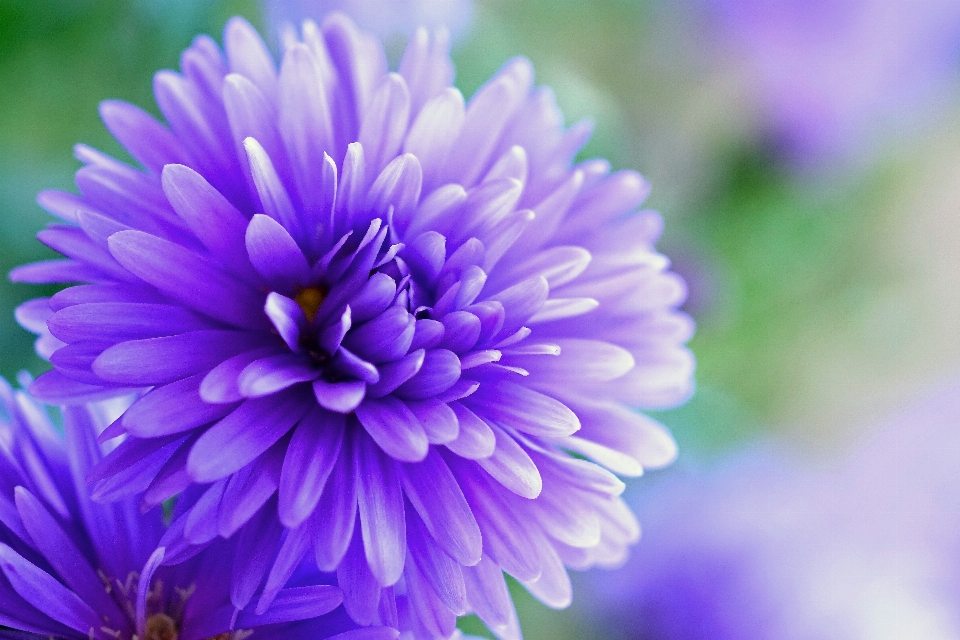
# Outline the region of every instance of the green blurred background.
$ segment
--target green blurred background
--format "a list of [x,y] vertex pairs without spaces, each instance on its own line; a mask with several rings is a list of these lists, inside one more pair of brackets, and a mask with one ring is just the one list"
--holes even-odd
[[[697,22],[680,4],[647,0],[485,0],[476,3],[473,21],[456,45],[457,85],[468,96],[509,57],[522,54],[533,61],[540,83],[553,86],[569,123],[590,117],[597,131],[585,154],[608,157],[615,168],[636,168],[654,184],[649,205],[661,211],[667,224],[660,246],[691,284],[690,310],[699,326],[691,345],[698,360],[698,394],[684,407],[655,414],[673,429],[685,455],[710,457],[759,434],[774,433],[818,454],[830,455],[847,447],[860,431],[909,397],[960,367],[960,107],[955,90],[935,118],[887,139],[849,166],[797,171],[763,145],[756,108],[747,101],[742,72],[709,52]],[[255,0],[0,0],[0,270],[51,256],[33,237],[49,218],[33,201],[42,188],[72,189],[72,144],[82,141],[120,157],[126,157],[100,124],[96,107],[103,98],[124,98],[157,113],[150,91],[153,71],[177,66],[180,52],[198,32],[218,35],[228,16],[240,13],[262,28],[264,23]],[[12,312],[20,302],[40,294],[37,288],[3,281],[0,298],[0,373],[10,379],[22,368],[38,374],[45,366],[32,352],[32,336],[15,325]],[[523,630],[531,640],[594,637],[576,609],[552,613],[516,589]]]

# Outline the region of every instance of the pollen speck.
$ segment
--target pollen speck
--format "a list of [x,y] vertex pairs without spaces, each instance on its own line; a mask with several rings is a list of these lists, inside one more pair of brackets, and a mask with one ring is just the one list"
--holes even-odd
[[320,287],[304,287],[295,295],[295,300],[309,320],[313,321],[317,313],[319,308],[326,297],[327,291]]

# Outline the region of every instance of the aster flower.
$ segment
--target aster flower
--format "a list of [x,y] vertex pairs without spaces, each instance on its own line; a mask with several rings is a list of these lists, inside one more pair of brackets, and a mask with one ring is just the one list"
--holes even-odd
[[852,160],[884,134],[914,123],[932,112],[953,89],[958,72],[956,53],[960,40],[960,6],[950,0],[932,0],[920,3],[909,0],[820,0],[814,3],[797,0],[773,3],[754,0],[705,0],[711,19],[711,32],[722,36],[721,42],[732,54],[757,92],[756,98],[770,134],[789,159],[803,166]]
[[258,638],[288,637],[292,633],[311,637],[366,640],[395,638],[398,631],[384,628],[357,628],[339,608],[343,596],[337,586],[310,584],[307,577],[303,585],[281,590],[270,609],[259,616],[251,610],[237,611],[230,602],[230,577],[234,564],[247,559],[234,557],[237,545],[223,540],[175,566],[161,566],[167,549],[157,546],[165,529],[159,509],[142,515],[131,498],[105,505],[92,502],[84,477],[101,456],[95,437],[108,406],[75,407],[64,410],[66,443],[56,431],[43,409],[24,392],[13,392],[5,381],[0,381],[0,403],[4,416],[0,429],[0,625],[41,637],[86,640],[198,640],[215,637],[221,640],[240,640],[255,631]]
[[959,384],[953,382],[938,396],[928,397],[870,434],[849,459],[818,465],[792,454],[782,445],[752,446],[702,470],[677,470],[634,502],[645,521],[644,542],[628,563],[614,574],[592,574],[587,581],[586,610],[610,640],[804,640],[876,640],[904,638],[960,638],[960,609],[957,605],[957,549],[960,484],[957,480]]
[[612,172],[602,159],[571,164],[590,131],[583,123],[566,130],[549,89],[534,88],[530,62],[513,59],[466,103],[454,87],[446,40],[417,32],[395,73],[388,73],[382,46],[338,14],[319,27],[306,21],[302,41],[288,40],[279,73],[257,33],[239,18],[225,28],[225,57],[211,39],[201,36],[182,56],[183,73],[159,72],[154,91],[169,128],[127,103],[107,102],[100,109],[108,128],[145,167],[142,172],[80,145],[79,194],[41,193],[40,204],[65,219],[39,235],[67,259],[23,266],[12,273],[14,281],[83,283],[21,308],[21,322],[50,332],[40,339],[54,367],[31,386],[43,400],[69,402],[135,392],[143,395],[102,435],[127,437],[90,475],[100,500],[140,493],[146,509],[199,484],[206,490],[173,530],[194,547],[238,533],[246,550],[276,550],[275,561],[247,566],[231,597],[242,610],[264,585],[256,610],[267,607],[302,557],[311,556],[323,571],[336,571],[348,612],[361,624],[409,620],[418,636],[447,636],[459,615],[472,610],[503,636],[519,634],[502,571],[515,576],[546,604],[561,608],[571,601],[566,568],[619,561],[640,534],[635,519],[618,496],[624,486],[610,471],[629,476],[672,461],[676,446],[664,428],[626,406],[659,407],[680,403],[690,394],[692,358],[684,346],[693,326],[677,309],[685,286],[652,247],[662,228],[658,214],[634,211],[647,195],[647,185],[635,171]]

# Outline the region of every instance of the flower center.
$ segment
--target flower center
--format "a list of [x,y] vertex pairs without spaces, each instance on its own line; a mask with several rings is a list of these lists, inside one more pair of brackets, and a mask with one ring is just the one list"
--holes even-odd
[[316,315],[327,294],[326,289],[319,287],[304,287],[296,294],[295,299],[296,303],[300,306],[308,320],[312,322]]
[[157,613],[149,617],[146,622],[144,640],[178,640],[179,633],[175,621],[169,616],[162,613]]

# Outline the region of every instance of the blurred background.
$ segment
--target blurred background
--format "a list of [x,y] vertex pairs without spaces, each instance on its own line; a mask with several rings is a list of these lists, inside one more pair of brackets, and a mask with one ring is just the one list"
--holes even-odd
[[[455,36],[456,84],[467,97],[509,57],[522,54],[533,61],[540,84],[552,85],[569,124],[589,117],[596,131],[583,156],[606,156],[615,168],[636,168],[654,184],[649,206],[660,211],[667,222],[660,246],[690,285],[686,310],[696,318],[697,393],[686,406],[654,414],[674,431],[682,453],[674,466],[629,484],[647,539],[629,565],[613,574],[600,570],[576,579],[575,604],[565,612],[551,612],[516,588],[520,619],[528,639],[619,638],[642,640],[698,638],[960,638],[960,500],[960,200],[960,3],[955,0],[342,0],[259,3],[254,0],[0,0],[0,270],[51,256],[33,237],[49,218],[33,201],[42,188],[72,189],[72,144],[81,141],[126,158],[98,120],[97,104],[108,97],[129,100],[157,114],[150,90],[154,71],[178,66],[179,53],[198,32],[218,36],[227,17],[240,13],[269,34],[283,20],[341,7],[387,38],[395,61],[415,21],[449,25]],[[43,371],[29,335],[11,320],[16,306],[39,291],[4,281],[0,296],[0,373],[10,379],[20,370]],[[467,619],[464,629],[483,634],[482,627]]]

